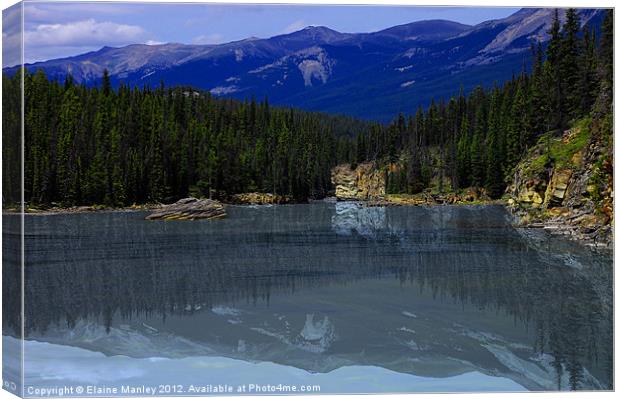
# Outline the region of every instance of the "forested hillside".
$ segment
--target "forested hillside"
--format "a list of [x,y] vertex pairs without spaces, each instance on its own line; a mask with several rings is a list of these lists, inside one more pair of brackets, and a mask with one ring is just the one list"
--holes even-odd
[[[224,197],[231,194],[251,191],[272,192],[293,197],[298,200],[325,196],[330,187],[330,168],[349,159],[351,137],[368,128],[366,123],[350,119],[269,106],[268,102],[226,100],[212,98],[209,94],[185,88],[132,89],[123,85],[116,91],[112,90],[106,74],[102,88],[88,88],[68,80],[63,83],[48,80],[41,71],[33,75],[25,73],[25,201],[30,204],[48,204],[56,202],[63,206],[101,204],[117,206],[139,203],[167,201],[190,195]],[[5,78],[5,132],[19,133],[19,77]],[[4,149],[6,160],[15,160],[5,170],[5,199],[19,200],[18,186],[8,182],[19,182],[19,146],[6,137]]]
[[[565,23],[561,27],[557,12],[550,32],[551,38],[545,52],[540,44],[532,45],[533,67],[531,73],[523,72],[501,86],[496,86],[491,90],[475,89],[467,98],[462,94],[447,101],[433,102],[427,110],[419,109],[415,115],[407,118],[402,115],[377,137],[373,135],[358,135],[356,162],[379,159],[384,164],[390,162],[398,164],[397,171],[392,167],[388,177],[387,193],[416,193],[428,188],[440,191],[456,190],[467,187],[484,187],[493,199],[501,196],[519,161],[541,138],[553,139],[582,118],[589,116],[596,104],[597,120],[611,113],[613,56],[613,40],[612,11],[608,10],[602,30],[602,37],[596,38],[593,31],[586,26],[582,31],[576,10],[569,9]],[[550,151],[544,163],[552,164],[557,153]]]
[[[58,203],[64,206],[102,204],[117,206],[139,203],[168,201],[190,195],[223,197],[238,193],[257,191],[291,196],[299,201],[326,196],[331,191],[330,172],[336,164],[374,161],[378,168],[389,164],[388,193],[417,193],[425,190],[452,191],[467,187],[484,187],[491,198],[498,198],[503,194],[517,164],[530,148],[546,137],[550,140],[595,109],[594,119],[599,120],[611,113],[613,60],[612,10],[607,11],[600,38],[586,25],[582,30],[577,11],[570,9],[562,26],[556,12],[546,50],[539,44],[532,44],[533,67],[529,74],[525,71],[504,84],[489,90],[478,88],[469,94],[438,101],[410,116],[400,115],[390,125],[372,124],[347,118],[269,106],[268,102],[225,100],[187,88],[133,88],[123,85],[113,91],[107,72],[99,89],[78,85],[69,78],[62,82],[48,80],[43,72],[25,73],[25,201],[30,204]],[[20,73],[11,77],[3,76],[5,94],[3,98],[5,140],[4,203],[19,201],[19,173],[19,148],[8,132],[19,132]],[[550,150],[543,162],[552,164],[557,153]]]

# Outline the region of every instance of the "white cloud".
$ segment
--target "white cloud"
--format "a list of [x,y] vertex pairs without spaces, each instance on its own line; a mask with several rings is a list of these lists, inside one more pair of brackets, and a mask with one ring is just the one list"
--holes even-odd
[[286,34],[301,30],[307,26],[309,26],[303,21],[305,20],[296,20],[284,28],[281,32],[281,34]]
[[70,22],[62,24],[40,24],[33,30],[28,30],[25,32],[24,39],[26,43],[31,43],[37,46],[86,46],[121,45],[139,42],[144,40],[145,30],[139,26],[122,24],[107,21],[99,22],[92,18],[86,20]]
[[150,45],[160,45],[165,44],[165,42],[153,40],[148,40],[143,44]]
[[[80,20],[63,23],[33,25],[24,31],[24,61],[28,63],[32,62],[65,57],[99,49],[104,46],[121,46],[138,43],[156,44],[155,40],[148,40],[147,32],[141,26],[124,24],[107,21],[98,21],[91,19]],[[3,35],[3,41],[10,42],[19,42],[19,32],[14,35],[8,36]],[[5,60],[4,66],[9,65]]]
[[14,66],[21,63],[21,38],[20,34],[21,28],[21,8],[19,4],[2,11],[2,67]]
[[219,44],[224,42],[224,36],[220,34],[216,33],[212,34],[206,34],[197,36],[192,39],[192,43],[195,44]]

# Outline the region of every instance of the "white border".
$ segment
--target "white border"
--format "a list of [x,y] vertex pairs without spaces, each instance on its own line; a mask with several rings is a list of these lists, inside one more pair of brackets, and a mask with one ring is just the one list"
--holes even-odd
[[[330,5],[353,5],[446,6],[499,7],[578,7],[585,8],[614,7],[616,2],[608,0],[564,0],[560,2],[547,0],[527,1],[455,0],[338,0],[316,0],[312,1],[302,0],[206,0],[202,1],[182,0],[152,1],[144,0],[131,0],[130,2],[143,3],[153,2],[160,3],[228,3],[263,4],[307,4]],[[450,398],[469,399],[499,399],[512,398],[516,399],[538,397],[552,399],[564,399],[568,397],[577,399],[596,398],[615,398],[616,394],[612,392],[550,392],[548,393],[518,393],[430,394],[377,394],[376,398],[388,398],[393,399],[402,398],[425,399]],[[618,359],[617,320],[618,301],[616,295],[618,283],[614,277],[614,359]],[[319,399],[348,399],[359,398],[367,395],[308,395],[304,398]],[[614,93],[618,93],[617,88],[620,68],[614,57]],[[614,361],[614,381],[616,386],[620,383],[619,372],[620,366]],[[614,20],[615,31],[614,49],[617,43],[618,31],[618,10],[616,10]],[[4,9],[17,3],[15,0],[0,0],[1,9]],[[16,398],[15,396],[4,390],[0,390],[0,399]],[[615,101],[614,106],[614,127],[618,126],[619,118]],[[88,0],[93,3],[118,2],[128,2],[121,0]],[[282,398],[282,396],[243,396],[247,398]],[[613,154],[617,162],[620,151],[617,144]],[[614,186],[618,187],[619,179],[618,174],[614,172]],[[618,265],[618,252],[614,250],[614,265]],[[617,130],[614,135],[614,142],[618,143],[618,135]],[[614,236],[617,236],[618,227],[614,225]],[[216,396],[220,398],[240,398],[238,397]],[[614,212],[617,216],[617,208],[614,201]],[[35,0],[25,0],[25,2],[38,2]],[[0,50],[0,66],[2,56]],[[47,0],[51,1],[63,1],[61,0]]]

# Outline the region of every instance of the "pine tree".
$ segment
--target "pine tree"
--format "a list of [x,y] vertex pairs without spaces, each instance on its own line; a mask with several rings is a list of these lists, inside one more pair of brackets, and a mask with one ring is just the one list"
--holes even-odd
[[504,185],[504,180],[502,171],[503,145],[501,141],[500,128],[500,93],[497,87],[493,91],[490,102],[489,111],[488,130],[486,140],[486,155],[487,163],[485,187],[489,195],[493,198],[497,198],[501,196]]
[[457,175],[458,187],[463,188],[471,185],[470,162],[469,125],[468,119],[466,114],[464,114],[462,119],[458,142],[457,145]]
[[155,103],[150,103],[151,107],[147,111],[150,115],[150,135],[148,161],[149,183],[148,188],[149,196],[149,200],[155,202],[160,202],[164,200],[166,194],[165,181],[165,171],[163,161],[163,151],[162,144],[163,124],[162,109]]
[[596,96],[599,89],[599,85],[596,72],[597,68],[596,61],[596,49],[595,42],[596,40],[594,30],[591,31],[588,26],[584,26],[583,33],[583,44],[581,54],[579,58],[580,73],[579,80],[579,94],[580,92],[578,115],[584,115],[590,112]]
[[56,149],[57,157],[57,183],[58,181],[60,199],[64,205],[74,205],[78,200],[79,165],[75,156],[74,146],[76,137],[79,133],[79,116],[81,112],[81,105],[76,87],[71,84],[65,84],[67,88],[63,96],[60,112],[60,116],[58,138]]
[[547,123],[548,129],[555,129],[563,127],[565,117],[564,112],[564,98],[563,85],[561,77],[561,67],[562,45],[563,39],[562,37],[558,9],[555,9],[551,29],[549,30],[550,38],[547,47],[547,59],[544,64],[545,84],[549,93],[547,102],[548,116],[548,121]]
[[470,146],[470,155],[471,181],[473,186],[477,187],[481,187],[484,185],[486,178],[486,173],[484,143],[486,132],[486,118],[483,105],[479,105],[476,114],[474,132]]
[[[532,48],[533,60],[532,76],[530,82],[529,107],[530,114],[528,118],[531,122],[532,133],[531,138],[527,144],[528,146],[534,144],[535,139],[543,134],[548,130],[547,121],[547,116],[549,112],[547,98],[547,89],[545,80],[543,56],[542,43],[538,42],[536,46]],[[501,114],[502,110],[497,111]]]
[[563,100],[563,114],[565,118],[562,122],[562,127],[566,126],[567,121],[577,116],[580,108],[580,100],[581,96],[579,83],[580,77],[580,66],[579,62],[580,42],[578,35],[580,28],[580,24],[579,17],[575,9],[569,8],[566,12],[566,19],[563,28],[563,35],[560,50],[560,54],[561,60],[560,65],[561,81],[564,87],[563,92],[565,96]]
[[483,154],[482,138],[479,132],[475,132],[472,138],[469,150],[470,150],[470,154],[469,159],[470,159],[471,177],[471,185],[475,187],[480,187],[484,185],[485,179],[485,167],[484,163]]
[[602,24],[600,44],[598,52],[598,67],[601,84],[601,99],[604,99],[604,104],[601,104],[601,108],[606,112],[611,107],[613,96],[613,70],[614,42],[613,9],[607,9],[605,12],[605,17]]
[[107,97],[111,94],[111,90],[112,90],[110,78],[109,73],[107,69],[104,69],[102,80],[102,89],[103,95]]
[[407,164],[407,192],[411,194],[416,194],[422,192],[426,186],[424,180],[422,172],[422,166],[421,153],[420,148],[416,146],[412,146],[410,150],[409,156],[409,160]]
[[603,71],[602,75],[603,79],[612,80],[613,72],[613,47],[614,27],[613,28],[614,15],[613,17],[614,9],[605,9],[605,16],[602,25],[602,33],[599,51],[600,60],[601,60],[600,64]]
[[521,158],[523,148],[522,147],[522,138],[528,134],[528,128],[526,124],[527,107],[526,100],[525,90],[522,84],[519,84],[512,104],[508,128],[506,136],[506,155],[504,167],[505,174],[508,175]]

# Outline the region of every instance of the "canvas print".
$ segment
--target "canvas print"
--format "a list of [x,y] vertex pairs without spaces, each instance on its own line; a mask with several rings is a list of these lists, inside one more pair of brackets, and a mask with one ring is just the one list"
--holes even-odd
[[575,8],[441,7],[366,5],[167,3],[23,1],[3,11],[2,167],[3,389],[21,397],[80,397],[449,392],[613,391],[613,86],[613,8]]

